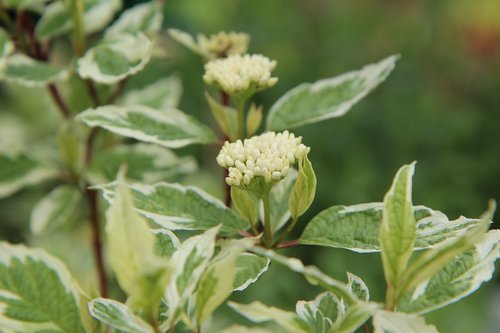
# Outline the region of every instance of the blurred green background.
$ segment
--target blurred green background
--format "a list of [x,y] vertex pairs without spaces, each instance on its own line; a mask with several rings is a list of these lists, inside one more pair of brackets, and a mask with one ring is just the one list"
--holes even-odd
[[[318,193],[313,206],[302,222],[331,205],[381,201],[398,167],[414,160],[418,161],[414,183],[414,202],[445,212],[452,219],[462,215],[477,218],[485,209],[489,198],[500,200],[500,88],[500,2],[496,0],[420,0],[352,0],[348,1],[318,0],[271,0],[265,1],[231,0],[167,0],[164,28],[176,28],[192,33],[212,34],[222,30],[247,32],[252,36],[250,52],[263,54],[279,62],[274,74],[281,80],[274,88],[258,94],[255,99],[268,109],[277,98],[298,84],[334,76],[397,53],[402,54],[396,69],[384,83],[343,117],[304,127],[295,131],[312,150],[310,156],[318,178]],[[129,83],[128,88],[139,87],[156,78],[176,73],[182,78],[185,90],[180,109],[211,122],[202,82],[203,64],[197,56],[170,40],[166,35],[161,45],[169,54],[169,60],[155,61]],[[500,307],[496,283],[489,283],[473,296],[444,310],[438,310],[427,317],[442,333],[499,332]],[[346,280],[345,271],[351,271],[366,281],[375,300],[382,300],[385,293],[379,255],[359,255],[345,251],[302,246],[288,251],[290,255],[301,257],[307,264],[315,264],[338,279]],[[291,309],[298,299],[313,299],[320,290],[308,286],[303,278],[273,265],[265,276],[244,293],[232,296],[236,301],[249,302],[258,299],[265,303]],[[42,109],[49,102],[42,91],[30,89],[33,99],[19,101],[15,96],[23,96],[23,89],[15,88],[2,95],[0,102],[0,122],[12,121],[13,113],[21,114],[31,129],[31,138],[42,138],[53,131],[55,115],[47,116]],[[0,237],[16,242],[26,239],[30,208],[43,191],[25,191],[8,200],[0,201]],[[204,187],[216,195],[221,190],[210,185],[219,182],[219,172],[214,159],[216,151],[194,146],[181,152],[195,154],[215,174],[211,181],[204,181]],[[240,317],[223,307],[216,326]],[[15,137],[16,133],[6,133],[3,125],[3,137]],[[125,1],[127,7],[141,1]]]

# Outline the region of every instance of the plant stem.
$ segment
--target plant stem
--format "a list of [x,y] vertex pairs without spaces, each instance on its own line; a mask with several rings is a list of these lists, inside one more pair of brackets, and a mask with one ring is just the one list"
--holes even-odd
[[128,81],[128,77],[124,79],[120,80],[114,88],[110,96],[106,102],[106,104],[113,104],[123,91]]
[[238,138],[242,140],[245,138],[245,133],[244,126],[245,128],[244,115],[244,100],[237,100],[236,102],[237,110],[238,116],[237,114],[238,124]]
[[394,298],[395,295],[394,294],[395,290],[393,285],[389,283],[387,287],[386,294],[386,310],[391,311],[393,311],[395,307]]
[[87,79],[83,80],[86,86],[90,97],[91,97],[93,104],[94,108],[96,108],[101,104],[100,101],[96,87],[93,81],[89,80],[90,79]]
[[49,93],[55,103],[58,107],[59,110],[63,117],[67,119],[70,118],[71,113],[67,105],[64,101],[59,92],[56,85],[53,83],[51,83],[46,86],[49,92]]
[[292,221],[288,226],[286,230],[283,232],[278,240],[273,246],[273,248],[283,248],[279,246],[285,239],[288,234],[292,231],[296,224],[298,220],[298,218],[296,218],[292,220]]
[[264,209],[264,235],[266,247],[270,248],[272,245],[273,240],[272,237],[270,214],[269,193],[269,192],[262,197]]
[[[228,169],[224,168],[223,169],[223,179],[225,198],[225,205],[228,207],[232,206],[231,205],[231,191],[230,186],[226,183],[225,179],[228,177],[229,173]],[[220,96],[221,104],[225,106],[229,106],[230,102],[230,95],[225,92],[221,90],[220,92]],[[223,143],[222,144],[229,139],[228,137],[224,137]]]
[[[92,242],[99,285],[100,292],[102,297],[106,297],[107,293],[107,282],[103,256],[103,250],[100,223],[99,209],[98,204],[97,191],[89,188],[91,185],[85,182],[85,188],[86,196],[90,211],[90,219],[92,231]],[[92,162],[94,143],[98,133],[98,128],[92,128],[87,138],[85,145],[85,163],[87,166]]]

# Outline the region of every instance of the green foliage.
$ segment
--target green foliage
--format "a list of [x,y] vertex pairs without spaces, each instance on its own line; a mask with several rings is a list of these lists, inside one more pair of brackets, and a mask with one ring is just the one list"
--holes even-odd
[[[415,163],[400,168],[383,202],[325,207],[325,191],[329,202],[339,202],[337,195],[345,185],[337,173],[343,162],[348,170],[349,191],[355,191],[359,175],[375,175],[364,150],[358,150],[342,122],[326,144],[309,144],[309,137],[325,139],[325,127],[299,133],[305,140],[287,130],[345,115],[351,108],[388,78],[400,56],[391,56],[355,71],[297,86],[273,103],[265,90],[277,84],[274,69],[307,71],[309,80],[331,70],[308,71],[317,66],[347,66],[340,58],[316,64],[312,57],[298,66],[300,54],[280,46],[267,51],[278,59],[246,54],[250,35],[234,32],[195,36],[176,29],[169,29],[170,36],[200,57],[196,66],[172,61],[178,54],[163,37],[164,15],[172,15],[162,1],[146,1],[122,10],[122,0],[4,1],[0,5],[0,79],[5,85],[5,104],[12,114],[0,114],[0,197],[5,199],[6,219],[18,218],[31,205],[31,232],[26,242],[43,246],[53,254],[19,245],[0,244],[0,330],[10,332],[67,332],[100,333],[109,331],[154,333],[179,332],[252,332],[349,333],[372,327],[375,333],[438,332],[421,315],[463,299],[492,278],[500,250],[499,230],[486,231],[494,216],[494,203],[477,219],[462,217],[452,220],[440,211],[412,204],[412,180]],[[334,247],[361,253],[380,252],[387,289],[384,301],[375,277],[352,267],[359,276],[348,272],[344,282],[336,278],[343,268],[340,252],[324,252],[318,247],[307,247],[300,260],[282,249],[306,245]],[[373,112],[366,112],[358,136],[375,128],[378,137],[399,131],[393,141],[405,143],[412,126],[386,124]],[[228,310],[225,304],[263,328],[234,325],[218,318]],[[387,152],[397,155],[397,149],[385,145],[381,151],[374,142],[373,149],[385,166],[394,165]],[[327,268],[303,264],[319,253],[336,267],[332,276]],[[280,286],[288,284],[287,269],[299,274],[314,288],[297,281],[292,290]],[[309,38],[316,51],[316,32],[305,39],[301,32],[292,32],[294,43],[302,45]],[[258,133],[265,117],[265,130],[285,131],[261,136],[272,140],[246,140]],[[277,91],[290,89],[294,71],[281,76]],[[418,134],[419,139],[442,142],[432,134],[433,121],[426,121],[426,135]],[[206,94],[183,73],[196,72],[196,80],[212,86]],[[348,149],[349,159],[325,160],[340,147]],[[292,239],[299,217],[308,221],[299,239]],[[81,282],[81,289],[61,262],[52,255],[62,256]],[[53,103],[23,96],[45,90]],[[411,121],[418,117],[417,107],[407,98],[401,108],[413,110]],[[258,4],[264,8],[281,10],[277,1]],[[384,109],[376,94],[368,107]],[[292,18],[294,26],[308,30],[300,17]],[[282,276],[276,279],[273,263],[283,266]],[[214,169],[216,163],[225,168],[223,180]],[[363,261],[363,268],[380,266],[378,261]],[[184,78],[170,72],[177,64]],[[91,253],[95,257],[78,258],[75,253]],[[215,158],[221,144],[227,152]],[[284,300],[279,305],[271,302],[278,295]],[[324,32],[318,15],[317,34]],[[199,63],[205,63],[205,75],[199,72]],[[95,272],[85,267],[94,261]],[[60,123],[51,111],[59,112]],[[187,9],[194,2],[182,2]],[[326,2],[317,8],[331,8]],[[295,313],[289,309],[296,300]],[[347,196],[342,202],[355,201]]]
[[160,111],[143,106],[110,106],[112,105],[84,111],[76,118],[79,120],[92,127],[102,127],[114,133],[146,142],[158,144],[168,148],[177,148],[196,143],[212,143],[215,139],[215,135],[209,128],[195,119],[180,111],[173,109],[168,109]]
[[80,314],[82,310],[80,303],[83,299],[78,286],[62,263],[52,257],[42,250],[29,249],[21,245],[11,245],[1,242],[0,247],[0,289],[1,293],[0,300],[1,307],[0,320],[0,326],[15,331],[37,331],[44,329],[54,332],[69,332],[82,333],[86,332]]
[[280,130],[289,129],[331,118],[342,116],[350,110],[354,104],[355,104],[377,86],[384,81],[394,68],[398,56],[392,56],[375,64],[369,65],[357,71],[350,72],[334,78],[318,81],[312,84],[305,83],[291,90],[277,101],[271,108],[267,120],[266,126],[268,130]]

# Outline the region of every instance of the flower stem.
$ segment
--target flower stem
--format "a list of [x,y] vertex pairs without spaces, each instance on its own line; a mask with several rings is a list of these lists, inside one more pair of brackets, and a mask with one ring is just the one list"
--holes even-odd
[[264,209],[264,233],[265,243],[268,248],[272,246],[273,239],[272,234],[271,227],[270,214],[269,193],[269,192],[262,197]]
[[283,232],[278,240],[273,246],[273,248],[280,248],[280,246],[279,246],[285,239],[288,234],[292,231],[296,224],[298,220],[298,218],[296,218],[292,220],[292,221],[288,226],[286,230]]
[[243,99],[237,99],[236,101],[238,126],[238,139],[244,140],[245,136],[245,127],[244,114],[244,110],[245,100]]

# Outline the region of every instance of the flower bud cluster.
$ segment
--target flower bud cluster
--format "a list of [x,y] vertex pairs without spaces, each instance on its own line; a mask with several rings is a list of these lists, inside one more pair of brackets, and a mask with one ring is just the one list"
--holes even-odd
[[217,163],[221,166],[229,170],[229,175],[225,179],[227,184],[231,186],[244,186],[249,185],[255,177],[262,177],[266,183],[276,182],[285,178],[288,174],[290,167],[301,157],[305,155],[309,152],[310,148],[301,143],[303,137],[295,137],[294,134],[285,131],[281,133],[267,132],[259,136],[254,136],[243,141],[239,140],[233,143],[225,142],[217,158]]
[[278,79],[271,76],[271,71],[276,67],[276,61],[272,61],[267,57],[260,55],[243,55],[236,54],[223,59],[212,60],[205,64],[205,75],[202,77],[207,84],[216,86],[229,94],[244,93],[244,92],[261,90],[272,86],[276,83]]
[[245,54],[247,51],[250,38],[248,34],[244,33],[228,32],[230,33],[221,32],[207,37],[202,34],[198,35],[197,42],[198,46],[204,55],[205,53],[209,59],[221,58],[237,54]]

